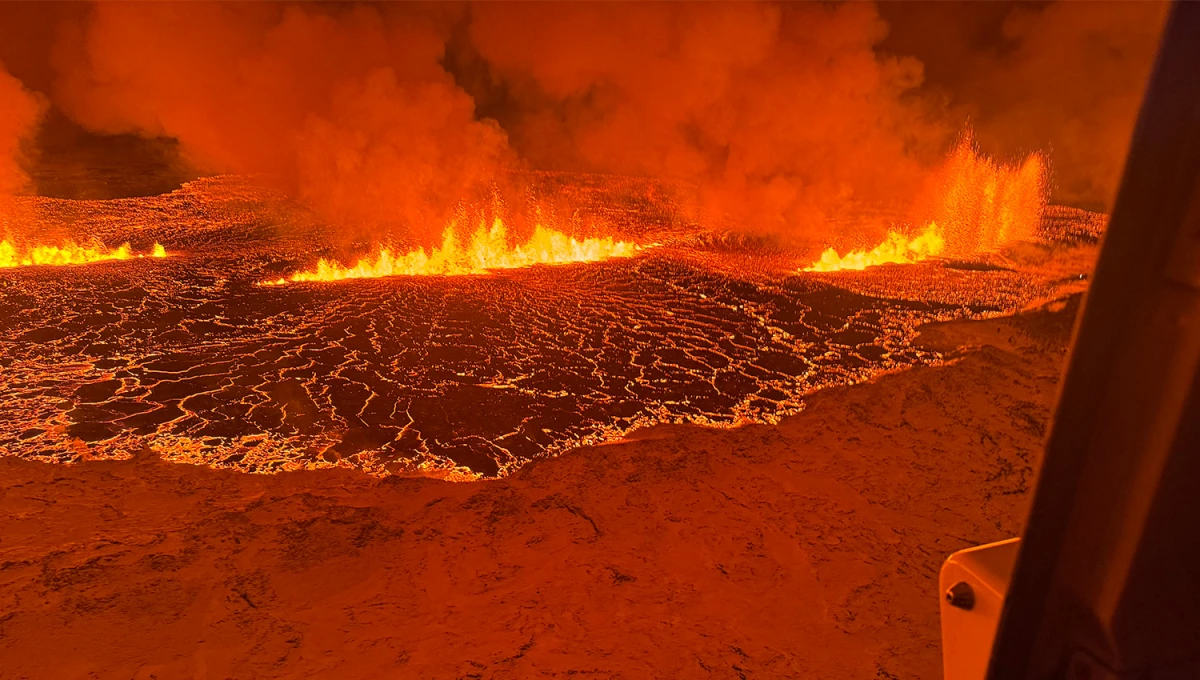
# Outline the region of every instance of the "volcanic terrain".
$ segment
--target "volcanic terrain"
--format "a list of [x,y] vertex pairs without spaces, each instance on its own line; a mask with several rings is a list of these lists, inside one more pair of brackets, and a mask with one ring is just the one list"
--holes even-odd
[[1043,244],[1029,244],[1001,263],[937,261],[821,274],[799,273],[798,257],[761,244],[715,239],[678,214],[669,188],[621,178],[549,176],[557,190],[620,237],[644,246],[634,257],[461,276],[408,276],[267,286],[259,284],[310,266],[320,253],[335,257],[348,247],[318,220],[238,177],[203,178],[163,196],[99,201],[21,198],[24,215],[70,238],[132,244],[139,251],[161,242],[170,256],[74,266],[0,268],[0,454],[59,462],[126,457],[146,448],[166,459],[256,472],[344,465],[369,471],[467,478],[507,475],[532,459],[622,437],[638,427],[664,423],[719,425],[770,423],[801,409],[806,397],[822,387],[859,382],[881,372],[944,361],[942,353],[911,344],[918,325],[931,321],[1009,313],[1078,281],[1075,267],[1065,274],[1047,266],[1095,239],[1097,217],[1059,209],[1045,223]]

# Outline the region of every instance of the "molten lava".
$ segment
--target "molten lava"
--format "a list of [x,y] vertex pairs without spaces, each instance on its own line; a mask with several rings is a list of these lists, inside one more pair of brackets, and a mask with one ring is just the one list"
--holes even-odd
[[350,267],[322,258],[313,269],[295,273],[288,277],[267,281],[262,285],[281,285],[290,282],[330,281],[403,275],[414,276],[448,276],[486,273],[490,270],[519,268],[539,264],[549,265],[595,261],[633,256],[643,248],[639,245],[615,240],[610,237],[579,239],[539,225],[525,243],[513,246],[508,241],[506,227],[501,219],[496,218],[490,228],[480,225],[467,244],[461,244],[452,224],[444,230],[442,245],[426,252],[422,247],[401,255],[383,247],[375,258],[362,258]]
[[803,270],[807,272],[826,272],[846,270],[862,270],[868,267],[883,264],[905,264],[915,262],[940,255],[945,247],[945,240],[941,228],[934,223],[929,225],[921,235],[911,239],[896,231],[890,232],[885,241],[870,251],[852,251],[841,257],[833,247],[825,250],[819,260]]
[[919,197],[913,215],[914,223],[937,222],[945,229],[947,255],[963,257],[999,250],[1011,242],[1035,238],[1048,200],[1048,169],[1044,156],[1036,152],[1019,164],[999,163],[981,154],[969,130],[927,185],[923,195]]
[[31,247],[21,247],[8,240],[0,240],[0,268],[8,268],[22,266],[49,265],[53,266],[87,264],[101,261],[138,259],[147,257],[162,258],[168,256],[163,245],[155,243],[151,252],[147,254],[134,253],[128,243],[123,244],[113,250],[102,245],[84,246],[68,241],[58,245],[39,245]]
[[[506,218],[511,240],[492,239],[513,265],[549,235],[526,239],[536,223],[558,228],[552,216],[570,214],[571,224],[604,224],[600,234],[641,244],[616,251],[638,255],[588,266],[537,267],[515,275],[394,277],[382,285],[305,286],[296,294],[254,284],[284,273],[263,274],[268,262],[301,262],[285,274],[317,264],[312,248],[335,248],[345,236],[301,211],[288,231],[246,227],[281,223],[281,198],[248,178],[227,176],[199,179],[170,194],[108,201],[76,201],[24,195],[13,201],[29,224],[69,226],[79,243],[163,243],[188,253],[187,266],[135,266],[120,262],[82,267],[5,269],[0,275],[0,455],[55,462],[124,458],[147,449],[166,460],[260,473],[347,465],[373,474],[429,475],[449,479],[505,476],[536,459],[624,437],[638,428],[673,422],[723,427],[772,422],[802,409],[809,394],[903,368],[942,363],[945,355],[913,341],[921,324],[972,315],[1003,314],[1053,296],[1085,257],[1103,228],[1103,217],[1059,208],[1038,236],[1071,259],[1018,270],[917,265],[789,276],[775,271],[782,258],[772,249],[697,232],[697,224],[677,216],[678,192],[657,189],[659,181],[603,176],[546,175],[532,197],[564,196],[571,212],[531,205],[527,231]],[[498,205],[459,215],[456,246],[423,255],[470,272],[499,264],[494,256],[472,263],[472,232],[506,210]],[[904,235],[918,238],[929,222],[910,219]]]
[[803,270],[807,272],[827,272],[845,270],[861,270],[874,265],[911,263],[942,255],[967,258],[998,250],[1011,242],[1036,238],[1048,200],[1048,171],[1045,159],[1041,154],[1032,154],[1019,165],[999,163],[981,154],[969,129],[940,168],[931,175],[923,193],[915,202],[912,224],[930,224],[920,236],[910,239],[898,231],[891,231],[883,242],[870,251],[857,251],[841,256],[832,247],[823,252],[821,259]]

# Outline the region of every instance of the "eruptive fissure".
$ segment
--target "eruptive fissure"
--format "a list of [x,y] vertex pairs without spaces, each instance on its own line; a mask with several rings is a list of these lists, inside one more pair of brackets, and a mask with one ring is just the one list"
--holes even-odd
[[380,248],[377,256],[359,259],[354,265],[343,265],[321,257],[314,268],[266,282],[262,285],[281,285],[291,282],[333,281],[394,276],[449,276],[487,273],[491,270],[520,268],[529,266],[592,262],[613,258],[629,257],[641,251],[642,246],[607,237],[578,239],[539,224],[525,243],[514,245],[510,243],[506,226],[501,218],[495,218],[490,228],[481,223],[467,243],[461,243],[454,224],[444,230],[441,245],[428,251],[419,248],[403,254],[395,253],[390,248]]
[[972,131],[968,129],[941,167],[931,174],[912,211],[915,216],[933,219],[917,236],[911,238],[902,230],[891,230],[884,241],[870,250],[859,250],[840,255],[833,246],[824,251],[819,260],[802,269],[807,272],[830,272],[844,270],[860,270],[881,264],[910,264],[942,255],[969,258],[997,251],[1013,242],[1035,239],[1048,202],[1048,170],[1045,158],[1040,152],[1032,154],[1019,164],[1000,163],[981,154],[975,143]]
[[939,677],[936,584],[939,554],[1012,533],[1036,472],[1054,384],[1104,231],[1164,9],[1151,3],[794,1],[696,2],[327,2],[210,0],[142,3],[0,3],[0,474],[0,680],[10,677]]
[[72,241],[66,241],[53,245],[40,245],[28,246],[8,240],[0,240],[0,268],[9,268],[23,266],[55,266],[87,264],[104,261],[167,257],[168,253],[161,244],[155,243],[148,253],[135,253],[128,242],[112,249],[102,245],[81,245]]
[[868,267],[884,264],[906,264],[916,262],[940,255],[945,247],[945,239],[941,228],[935,223],[929,225],[923,233],[915,238],[909,238],[897,231],[890,232],[884,242],[869,251],[852,251],[840,257],[833,247],[826,249],[818,261],[802,270],[806,272],[827,272],[845,270],[862,270]]
[[[5,295],[0,296],[0,352],[5,400],[0,401],[0,448],[19,456],[47,460],[122,457],[147,447],[167,459],[256,471],[347,465],[377,473],[425,474],[463,479],[509,474],[533,459],[620,437],[639,427],[666,422],[723,426],[772,421],[798,411],[813,390],[865,380],[885,370],[941,362],[941,354],[911,345],[918,325],[933,320],[999,313],[1050,293],[1046,280],[1023,272],[900,267],[802,274],[759,266],[770,261],[694,238],[700,226],[684,221],[663,227],[673,196],[652,180],[559,176],[553,180],[579,204],[582,221],[611,220],[612,256],[583,266],[516,268],[501,276],[443,276],[449,272],[492,271],[483,265],[521,265],[555,258],[530,255],[539,237],[512,246],[493,220],[479,243],[506,247],[494,258],[465,240],[424,253],[424,275],[362,280],[358,286],[262,286],[281,263],[305,262],[314,247],[334,250],[338,234],[299,211],[281,226],[278,199],[234,176],[201,180],[166,196],[113,201],[75,202],[36,198],[18,199],[35,221],[55,222],[69,210],[77,233],[102,234],[105,242],[153,238],[189,254],[132,272],[114,267],[4,270]],[[400,255],[367,274],[396,273]]]
[[[974,120],[988,152],[1088,146],[1125,135],[1132,121],[1100,124],[1082,113],[1123,107],[1108,88],[1080,82],[1064,108],[1071,138],[1007,140],[998,115],[946,100],[920,59],[890,43],[888,12],[868,3],[417,4],[101,3],[57,9],[46,21],[56,39],[32,59],[13,41],[0,41],[0,280],[0,452],[49,460],[120,457],[149,447],[167,458],[256,471],[348,464],[377,473],[432,472],[462,478],[508,474],[526,462],[657,423],[764,424],[799,410],[812,391],[943,358],[910,342],[922,322],[1007,312],[1048,294],[1069,276],[1021,267],[1016,242],[1051,238],[1041,221],[1048,187],[1045,156],[1005,164],[986,157],[969,132],[937,163],[965,119]],[[54,166],[43,119],[65,121],[81,139],[166,144],[196,180],[169,194],[131,192],[111,201],[37,197],[41,179],[69,177],[88,164],[73,158]],[[1032,23],[1004,25],[1004,55],[981,55],[990,78],[1003,60],[1022,61],[1051,34]],[[1095,198],[1106,173],[1077,163],[1058,176]],[[153,241],[188,254],[148,266],[36,267],[167,256]],[[0,5],[0,38],[22,12]],[[1084,31],[1061,44],[1109,45]],[[117,152],[107,173],[136,174]],[[478,210],[489,192],[514,207]],[[1066,8],[1035,15],[1060,29]],[[1095,24],[1102,35],[1133,22],[1110,19]],[[293,285],[353,279],[355,286]]]

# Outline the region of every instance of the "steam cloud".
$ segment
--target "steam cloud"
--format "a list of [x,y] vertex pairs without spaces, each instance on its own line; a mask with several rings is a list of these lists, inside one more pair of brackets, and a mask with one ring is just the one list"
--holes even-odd
[[398,226],[420,236],[438,234],[457,202],[485,189],[508,152],[504,132],[492,121],[475,119],[473,101],[440,66],[447,20],[439,6],[333,7],[263,4],[144,4],[102,3],[94,6],[83,32],[82,53],[61,55],[62,61],[81,66],[65,70],[57,95],[68,114],[88,127],[107,132],[136,132],[177,137],[193,163],[206,170],[264,174],[284,179],[299,196],[339,224],[383,227]]
[[519,150],[537,166],[683,178],[701,183],[703,200],[714,215],[728,215],[739,225],[774,231],[810,233],[830,217],[906,195],[916,186],[923,165],[934,158],[953,129],[930,116],[922,101],[909,95],[922,81],[922,65],[913,59],[879,56],[873,48],[888,30],[872,5],[626,4],[496,5],[475,5],[472,39],[521,111],[506,123]]
[[[823,238],[835,223],[858,213],[899,209],[920,192],[969,118],[982,150],[1008,158],[1045,149],[1054,165],[1055,199],[1101,209],[1110,202],[1164,12],[1161,3],[1059,3],[1032,8],[944,9],[939,2],[924,10],[949,20],[920,22],[889,38],[895,8],[862,3],[781,5],[741,3],[378,5],[100,3],[57,20],[56,82],[44,89],[62,111],[90,130],[176,137],[192,163],[209,172],[259,173],[277,180],[332,221],[376,235],[393,228],[432,244],[460,201],[477,201],[505,169],[516,166],[680,178],[697,183],[708,216],[745,228],[803,238]],[[37,100],[0,72],[0,190],[11,192],[24,183],[14,152],[39,112]],[[981,46],[961,37],[974,34],[953,13],[994,24],[995,39]]]
[[972,82],[960,96],[981,102],[987,106],[975,120],[981,141],[990,146],[1030,150],[1049,149],[1055,169],[1056,199],[1105,210],[1113,200],[1166,11],[1165,3],[1084,3],[1058,2],[1039,9],[1023,8],[1011,15],[1002,27],[1006,36],[1017,44],[1015,50],[985,59]]
[[0,110],[0,201],[27,188],[28,178],[22,167],[22,142],[32,134],[43,109],[43,103],[36,95],[25,89],[21,82],[8,73],[0,62]]

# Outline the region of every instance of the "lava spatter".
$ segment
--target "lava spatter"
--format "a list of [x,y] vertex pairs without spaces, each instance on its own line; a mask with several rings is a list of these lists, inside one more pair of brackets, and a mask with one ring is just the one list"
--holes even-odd
[[883,264],[910,264],[941,256],[971,258],[997,251],[1014,242],[1037,238],[1047,206],[1048,168],[1043,154],[1032,154],[1019,164],[998,163],[980,153],[969,128],[960,142],[937,171],[931,174],[923,194],[917,198],[912,212],[925,227],[919,234],[910,237],[901,229],[890,231],[882,242],[870,250],[859,250],[840,255],[833,246],[825,250],[819,260],[801,270],[807,272],[859,271]]

